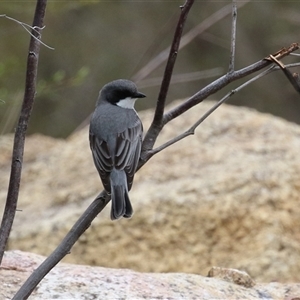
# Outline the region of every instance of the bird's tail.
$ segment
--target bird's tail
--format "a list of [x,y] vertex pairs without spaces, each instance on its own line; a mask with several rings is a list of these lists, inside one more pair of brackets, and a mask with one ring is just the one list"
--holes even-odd
[[111,219],[114,220],[118,219],[122,217],[129,218],[132,216],[133,212],[128,193],[127,182],[125,171],[113,169],[110,175],[111,193],[112,204],[111,213]]

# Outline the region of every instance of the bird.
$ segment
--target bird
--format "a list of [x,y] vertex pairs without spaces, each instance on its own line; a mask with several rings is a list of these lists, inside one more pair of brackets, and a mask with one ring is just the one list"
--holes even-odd
[[111,220],[116,220],[123,217],[128,218],[132,217],[133,211],[128,193],[132,186],[134,177],[138,164],[141,152],[143,133],[143,125],[134,107],[135,101],[139,98],[144,98],[146,95],[138,91],[136,84],[129,80],[123,79],[119,79],[105,84],[100,91],[95,110],[92,115],[89,130],[89,136],[90,146],[94,163],[106,192],[111,195],[112,204],[111,207]]

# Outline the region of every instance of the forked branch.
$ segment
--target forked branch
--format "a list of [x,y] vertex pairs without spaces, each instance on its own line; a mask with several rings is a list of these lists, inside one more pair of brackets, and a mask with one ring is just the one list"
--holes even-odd
[[[270,74],[271,72],[276,71],[282,68],[283,64],[281,63],[279,68],[273,65],[264,71],[260,73],[256,76],[247,81],[227,94],[220,100],[213,105],[208,111],[203,114],[200,119],[195,122],[191,127],[184,132],[173,138],[172,139],[148,152],[149,157],[151,157],[188,136],[194,134],[197,127],[214,112],[214,111],[231,97],[238,92],[250,84],[266,75]],[[284,71],[287,71],[292,77],[293,82],[292,84],[295,88],[299,93],[299,77],[295,78],[295,73],[292,75],[288,68],[299,67],[300,63],[293,64],[284,66]]]
[[[163,120],[164,124],[166,124],[173,119],[177,117],[185,112],[189,109],[203,101],[204,99],[220,90],[232,82],[245,77],[258,71],[259,71],[272,64],[274,62],[268,57],[267,57],[249,66],[239,70],[229,73],[228,73],[206,86],[184,102],[176,107],[172,109],[168,112],[164,114]],[[279,60],[295,51],[299,49],[299,45],[297,43],[293,43],[287,48],[283,48],[272,55]]]

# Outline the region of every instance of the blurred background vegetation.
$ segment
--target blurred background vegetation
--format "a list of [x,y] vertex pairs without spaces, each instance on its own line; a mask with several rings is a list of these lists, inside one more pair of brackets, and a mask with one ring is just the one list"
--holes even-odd
[[[49,0],[46,15],[42,39],[48,45],[56,49],[52,51],[42,45],[39,66],[37,95],[29,127],[29,133],[39,133],[64,138],[71,134],[92,112],[100,89],[105,83],[118,78],[133,79],[148,98],[137,103],[137,110],[154,107],[159,89],[155,79],[162,76],[165,63],[141,80],[136,75],[138,71],[170,44],[180,11],[179,6],[185,1],[53,1]],[[298,1],[251,1],[238,10],[236,69],[241,68],[257,61],[283,47],[299,41],[300,7]],[[174,82],[171,86],[168,97],[168,101],[190,96],[215,79],[227,72],[229,60],[231,23],[230,13],[198,36],[180,51],[174,73]],[[0,24],[0,134],[13,131],[17,120],[23,96],[29,36],[21,26],[1,16]],[[253,107],[260,111],[274,114],[300,124],[300,98],[281,72],[275,72],[254,83],[230,99],[231,104]],[[185,33],[225,6],[230,5],[231,1],[196,1],[188,17]],[[24,1],[0,1],[0,14],[4,14],[31,25],[35,8],[35,1]],[[231,84],[228,88],[213,95],[211,99],[219,100],[227,91],[241,84],[245,79]],[[184,80],[184,74],[192,75],[193,80],[178,83],[175,79]],[[285,63],[296,62],[300,58],[295,56],[285,59]],[[294,72],[300,72],[295,67]]]

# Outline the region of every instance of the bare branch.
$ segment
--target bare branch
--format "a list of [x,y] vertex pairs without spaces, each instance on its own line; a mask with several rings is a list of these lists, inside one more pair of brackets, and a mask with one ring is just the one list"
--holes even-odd
[[271,66],[270,68],[259,74],[238,87],[230,92],[226,95],[220,100],[212,106],[212,108],[207,111],[197,122],[186,131],[183,133],[177,136],[165,143],[149,152],[149,154],[151,157],[156,154],[168,147],[172,145],[186,137],[190,135],[193,135],[197,127],[209,116],[222,104],[227,101],[230,97],[238,92],[245,87],[251,83],[268,74],[274,69],[274,66]]
[[[210,115],[222,104],[225,102],[232,96],[253,82],[261,78],[266,75],[270,74],[271,72],[280,70],[281,66],[278,67],[274,65],[273,65],[267,69],[251,79],[247,81],[238,87],[227,94],[220,100],[210,109],[192,126],[186,131],[183,133],[173,138],[167,142],[156,148],[148,152],[149,158],[165,149],[166,148],[176,143],[186,137],[190,135],[193,135],[197,127]],[[300,63],[295,63],[293,64],[285,65],[285,70],[292,67],[296,67],[300,66]],[[299,77],[294,75],[297,73],[294,73],[293,75],[289,72],[294,78],[292,79],[297,80],[298,80],[298,84],[300,83]],[[300,85],[296,85],[297,86],[296,90],[299,91],[298,89]]]
[[[163,120],[164,124],[168,123],[170,121],[183,113],[192,107],[198,104],[208,97],[234,81],[242,78],[248,75],[256,72],[270,65],[272,61],[269,56],[249,66],[231,73],[228,73],[216,80],[211,83],[198,92],[188,99],[183,103],[164,114]],[[280,59],[299,49],[299,45],[297,43],[293,43],[289,48],[283,48],[272,55],[279,59]]]
[[84,233],[96,216],[100,213],[110,200],[110,196],[103,190],[90,205],[74,225],[68,233],[60,244],[44,262],[35,270],[25,282],[13,298],[13,300],[20,300],[27,299],[30,295],[34,289],[50,270],[64,257],[69,254],[72,247],[76,242],[80,236]]
[[0,230],[0,263],[1,263],[7,242],[11,229],[15,215],[18,199],[21,176],[25,139],[28,123],[31,113],[35,96],[35,92],[37,73],[38,60],[40,48],[40,44],[39,40],[41,36],[41,27],[42,29],[47,0],[38,0],[33,23],[27,61],[27,68],[25,90],[23,102],[19,119],[18,125],[16,129],[14,140],[11,170],[9,185],[5,208]]
[[[142,149],[152,149],[156,139],[162,127],[162,120],[164,112],[165,102],[171,79],[178,52],[184,26],[189,12],[195,0],[186,0],[185,4],[181,8],[181,12],[176,29],[174,35],[173,41],[171,45],[169,56],[164,73],[158,98],[155,112],[154,116],[153,121],[145,137],[143,142]],[[155,139],[152,138],[155,137]]]
[[230,58],[229,69],[229,73],[233,72],[235,68],[235,56],[236,38],[236,32],[237,14],[237,7],[236,0],[233,0],[232,3],[232,21],[231,40],[231,49]]

